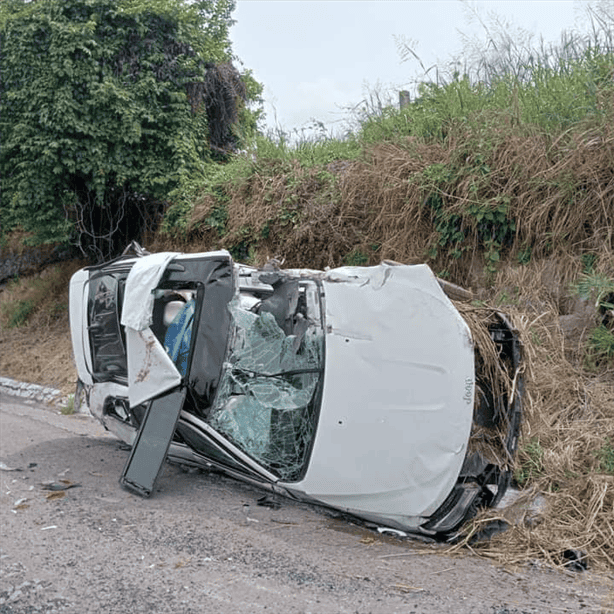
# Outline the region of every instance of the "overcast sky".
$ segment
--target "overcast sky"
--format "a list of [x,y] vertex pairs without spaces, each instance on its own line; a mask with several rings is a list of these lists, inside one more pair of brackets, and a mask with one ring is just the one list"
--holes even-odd
[[243,63],[265,87],[264,94],[268,127],[279,125],[288,130],[307,126],[313,118],[332,126],[345,116],[343,108],[361,102],[369,88],[388,90],[409,89],[422,69],[416,60],[402,62],[396,40],[400,37],[413,42],[412,47],[426,67],[446,61],[463,50],[462,35],[487,37],[476,16],[489,24],[492,13],[548,41],[557,41],[563,29],[572,29],[582,19],[584,0],[487,0],[468,2],[457,0],[238,0],[233,17],[237,22],[231,31],[233,50]]

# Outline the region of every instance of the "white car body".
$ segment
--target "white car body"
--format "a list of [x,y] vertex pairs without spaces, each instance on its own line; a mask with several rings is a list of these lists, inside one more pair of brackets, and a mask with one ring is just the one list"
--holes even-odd
[[[329,506],[395,529],[442,536],[454,531],[478,503],[491,504],[501,497],[509,479],[509,468],[499,468],[478,487],[487,466],[466,475],[469,442],[474,416],[476,381],[473,345],[469,328],[427,265],[382,264],[372,267],[344,267],[325,271],[261,269],[235,264],[226,251],[203,254],[153,254],[78,271],[71,280],[70,297],[71,332],[81,391],[92,414],[126,443],[134,444],[150,403],[174,390],[185,389],[188,400],[181,408],[167,456],[172,460],[218,469],[281,494]],[[169,356],[166,337],[156,328],[153,299],[183,291],[196,307],[187,369]],[[514,419],[508,448],[515,450],[520,411],[517,397],[505,403]],[[191,270],[204,271],[209,281],[184,281]],[[201,357],[212,373],[201,374]],[[217,292],[222,298],[206,302]],[[111,321],[116,308],[118,322]]]

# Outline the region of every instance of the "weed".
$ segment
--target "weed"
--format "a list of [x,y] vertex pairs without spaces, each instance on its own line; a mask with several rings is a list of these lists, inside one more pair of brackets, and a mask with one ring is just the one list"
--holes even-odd
[[607,276],[593,271],[595,260],[591,254],[584,254],[582,260],[584,272],[580,276],[579,281],[571,288],[581,297],[593,301],[598,315],[602,318],[602,322],[592,330],[586,343],[585,366],[590,370],[596,370],[602,366],[614,361],[614,330],[612,326],[611,317],[606,315],[614,310],[613,298],[614,294],[614,281]]
[[596,370],[603,365],[614,360],[614,332],[610,330],[605,325],[601,325],[593,329],[586,343],[585,365],[590,370]]
[[584,275],[591,275],[593,272],[595,264],[597,260],[597,254],[589,252],[581,254],[582,271]]
[[322,132],[310,135],[296,130],[289,132],[280,129],[273,133],[269,132],[267,136],[261,135],[256,138],[252,154],[257,161],[272,161],[285,162],[296,161],[304,168],[308,168],[327,165],[337,160],[351,160],[356,158],[361,154],[362,146],[356,138],[350,134],[346,138],[338,139]]
[[2,316],[6,319],[8,328],[16,328],[21,326],[26,323],[28,319],[35,309],[35,304],[33,300],[29,299],[6,302],[2,307]]
[[59,410],[62,415],[71,415],[75,413],[75,397],[71,393],[68,397],[65,405]]
[[520,289],[517,287],[512,288],[514,289],[505,288],[500,292],[496,295],[495,301],[498,306],[511,306],[509,305],[517,306],[519,302]]
[[228,247],[228,250],[235,261],[247,264],[254,264],[256,259],[256,249],[254,243],[256,241],[256,237],[251,227],[247,226],[244,226],[238,230],[238,241],[233,245]]
[[295,229],[300,221],[300,212],[296,205],[296,198],[292,198],[297,195],[293,195],[287,199],[287,204],[282,207],[278,215],[278,219],[281,226],[291,226]]
[[542,345],[543,343],[542,337],[538,331],[534,330],[530,330],[530,335],[531,343],[536,346],[538,347]]
[[514,477],[518,485],[522,487],[539,477],[543,472],[543,463],[544,451],[537,437],[533,437],[525,444],[520,447],[518,453],[518,464],[514,473]]
[[522,265],[528,265],[531,260],[532,254],[532,250],[531,246],[527,246],[520,249],[517,255],[517,262]]
[[349,252],[343,259],[343,263],[348,266],[365,266],[368,262],[369,258],[364,252],[357,248],[356,248]]
[[216,231],[219,237],[223,237],[226,231],[226,226],[228,215],[227,205],[225,201],[220,201],[211,209],[211,213],[203,220],[207,225]]
[[586,299],[594,300],[597,308],[601,308],[614,309],[614,306],[607,299],[610,294],[614,294],[614,280],[610,279],[608,276],[593,272],[592,265],[592,261],[589,269],[585,267],[586,272],[581,275],[579,280],[573,288],[577,294]]
[[614,475],[614,441],[608,440],[597,450],[593,453],[599,462],[598,471],[608,474]]

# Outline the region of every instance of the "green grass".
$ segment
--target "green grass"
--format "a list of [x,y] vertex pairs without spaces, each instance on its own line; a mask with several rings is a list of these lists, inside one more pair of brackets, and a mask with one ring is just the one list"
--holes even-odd
[[534,437],[521,446],[518,452],[519,463],[514,473],[514,477],[518,485],[522,487],[526,485],[543,474],[543,463],[544,451],[538,439]]
[[608,441],[595,452],[595,457],[599,460],[598,471],[608,474],[614,475],[614,441]]
[[[593,271],[594,260],[589,255],[583,258],[584,273],[580,275],[579,281],[572,288],[576,294],[591,301],[595,305],[596,314],[599,318],[608,310],[614,309],[610,296],[614,296],[614,280],[605,275]],[[607,326],[605,320],[592,330],[586,343],[585,364],[589,370],[597,370],[603,365],[614,363],[614,330],[611,326]]]
[[368,255],[358,248],[354,249],[345,256],[343,260],[343,264],[347,266],[364,266],[368,263],[369,259]]
[[75,399],[74,395],[69,395],[66,403],[60,410],[61,415],[73,415],[75,412]]
[[2,305],[2,317],[6,320],[8,328],[17,328],[26,323],[28,319],[35,309],[35,304],[33,300],[28,299],[26,300],[17,300],[6,303]]
[[602,324],[592,330],[586,344],[585,364],[589,370],[595,370],[604,364],[614,363],[614,332]]

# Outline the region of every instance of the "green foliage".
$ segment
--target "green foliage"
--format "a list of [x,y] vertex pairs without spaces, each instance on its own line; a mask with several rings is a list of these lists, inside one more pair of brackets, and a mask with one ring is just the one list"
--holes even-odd
[[586,346],[585,363],[589,369],[594,370],[605,364],[614,363],[614,331],[602,324],[592,330],[588,339]]
[[369,259],[368,255],[358,248],[355,248],[345,256],[343,260],[343,263],[348,266],[364,266],[368,263]]
[[68,397],[65,404],[61,407],[60,412],[63,415],[73,415],[75,412],[75,395],[71,393]]
[[28,299],[2,304],[2,317],[6,320],[8,328],[16,328],[21,326],[26,323],[28,319],[35,309],[35,304],[33,300]]
[[318,139],[302,139],[300,134],[294,135],[298,138],[293,140],[293,135],[280,130],[277,134],[259,135],[254,139],[253,146],[251,153],[259,162],[269,161],[286,162],[295,161],[305,168],[324,166],[339,160],[352,160],[357,158],[362,150],[362,145],[351,135],[341,140],[324,136]]
[[595,305],[598,309],[614,309],[614,306],[607,299],[609,295],[614,294],[614,280],[605,275],[593,272],[593,268],[594,259],[590,257],[592,254],[583,257],[585,265],[585,272],[581,275],[574,289],[583,298],[594,301]]
[[257,238],[252,228],[245,226],[240,230],[238,239],[234,244],[227,247],[228,250],[235,261],[247,264],[255,264],[256,260],[256,246]]
[[518,463],[514,473],[514,477],[519,486],[523,487],[543,474],[543,463],[544,451],[537,437],[533,437],[529,441],[524,443],[518,450]]
[[226,225],[228,217],[228,212],[225,198],[222,198],[212,209],[210,214],[204,220],[207,225],[216,231],[219,237],[224,236],[226,229]]
[[[215,65],[230,66],[231,54],[228,36],[233,0],[189,2],[183,0],[46,0],[33,3],[11,0],[0,9],[0,32],[2,36],[2,105],[0,116],[0,169],[3,179],[3,200],[0,217],[4,232],[17,227],[34,235],[37,241],[52,242],[74,238],[75,228],[85,244],[106,241],[110,251],[117,241],[125,242],[135,230],[152,223],[171,197],[178,204],[205,175],[209,158],[210,108],[205,108],[203,94],[208,72]],[[251,94],[256,95],[259,85],[250,77]],[[231,88],[223,93],[226,98],[240,95]],[[232,67],[222,74],[229,76],[226,85],[232,84]],[[242,117],[252,120],[246,110]]]
[[[614,48],[611,21],[604,20],[594,26],[592,35],[566,34],[558,45],[536,48],[528,41],[513,41],[506,29],[494,29],[489,41],[465,56],[463,70],[459,71],[458,60],[451,61],[450,68],[437,66],[435,81],[426,70],[423,81],[418,85],[417,95],[411,104],[398,111],[392,104],[370,103],[358,109],[361,139],[368,143],[390,140],[401,141],[408,136],[429,140],[445,140],[453,128],[460,125],[478,128],[487,116],[495,116],[500,124],[531,126],[557,134],[579,123],[591,122],[601,124],[608,121],[609,107],[608,102],[614,89],[611,76],[614,65]],[[406,43],[400,42],[402,59],[418,58]]]
[[[488,30],[489,41],[481,41],[466,49],[461,62],[455,58],[448,66],[437,66],[435,71],[425,69],[422,83],[418,85],[416,99],[401,111],[387,104],[371,105],[370,112],[358,111],[362,138],[367,142],[398,140],[411,136],[427,140],[445,140],[455,126],[462,125],[478,128],[486,116],[496,116],[501,124],[529,126],[556,134],[580,123],[603,124],[609,120],[611,109],[610,102],[614,87],[611,76],[614,68],[614,41],[611,15],[601,19],[593,14],[591,34],[565,32],[559,44],[535,46],[532,41],[510,35],[509,28],[497,23]],[[400,39],[398,43],[403,60],[419,59],[408,43]]]
[[593,269],[595,262],[594,254],[584,254],[582,259],[584,271],[580,276],[578,281],[573,288],[578,295],[593,302],[598,316],[602,318],[602,322],[590,332],[586,343],[585,364],[588,369],[594,370],[614,362],[614,319],[611,314],[614,313],[614,280],[604,274],[596,273]]
[[614,475],[614,441],[608,440],[594,453],[599,462],[598,471],[611,475]]
[[[475,236],[484,254],[486,271],[494,273],[504,246],[512,241],[516,228],[516,222],[510,218],[510,200],[508,196],[502,195],[485,200],[480,194],[480,183],[487,183],[490,170],[483,162],[481,155],[473,155],[473,163],[456,167],[452,165],[439,163],[426,167],[415,180],[420,182],[427,194],[425,204],[430,210],[436,233],[436,239],[430,247],[428,256],[434,259],[441,252],[456,260],[469,250],[474,250],[474,245],[468,240],[470,236]],[[471,191],[475,193],[475,199],[459,207],[450,207],[447,201],[447,195],[453,191],[453,185],[466,176],[472,177]]]

